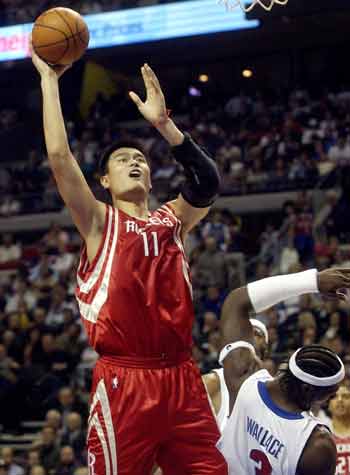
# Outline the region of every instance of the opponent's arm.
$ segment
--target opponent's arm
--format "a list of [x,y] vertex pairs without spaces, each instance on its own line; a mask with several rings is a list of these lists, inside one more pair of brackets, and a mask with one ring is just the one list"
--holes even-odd
[[326,428],[319,426],[314,431],[308,440],[298,464],[296,475],[334,475],[336,470],[337,452],[335,444],[330,433]]
[[103,223],[105,214],[104,205],[96,200],[85,179],[80,167],[70,151],[61,108],[58,82],[59,78],[68,67],[51,68],[32,51],[32,60],[41,77],[41,86],[43,98],[43,114],[45,139],[49,162],[61,196],[67,206],[78,229],[83,238],[86,239]]
[[[258,362],[253,348],[254,340],[253,328],[249,319],[249,314],[253,307],[248,292],[247,287],[241,287],[231,292],[225,301],[222,310],[220,327],[224,349],[220,355],[220,363],[223,364],[225,381],[231,397],[235,397],[240,386],[245,378],[257,369]],[[239,347],[230,351],[230,346],[235,343],[242,341],[248,343],[251,347]],[[226,347],[227,354],[222,360],[224,353]]]
[[220,177],[215,163],[208,153],[192,140],[188,134],[183,134],[169,117],[167,112],[164,95],[157,77],[151,68],[146,63],[141,69],[147,94],[145,103],[133,92],[129,93],[130,97],[137,106],[142,115],[156,128],[172,147],[172,153],[175,158],[184,168],[186,179],[179,197],[171,203],[173,210],[182,223],[183,238],[200,220],[206,216],[218,193],[220,184]]
[[221,353],[220,359],[223,363],[226,383],[231,394],[235,394],[242,381],[255,369],[257,360],[253,350],[248,348],[242,348],[234,349],[233,343],[242,340],[253,346],[253,329],[249,319],[249,311],[254,310],[256,314],[262,312],[282,301],[287,299],[309,293],[316,293],[320,292],[325,295],[343,299],[341,289],[350,287],[350,269],[329,269],[318,273],[316,269],[298,273],[271,277],[254,282],[245,287],[237,289],[230,293],[223,305],[221,321],[221,330],[224,348]]

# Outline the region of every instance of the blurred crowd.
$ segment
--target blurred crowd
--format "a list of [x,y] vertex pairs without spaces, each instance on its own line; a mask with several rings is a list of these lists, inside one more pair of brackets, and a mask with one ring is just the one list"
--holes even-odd
[[46,10],[50,8],[61,6],[72,8],[84,15],[93,14],[110,11],[141,7],[167,3],[171,3],[175,0],[72,0],[68,1],[60,0],[55,1],[51,0],[28,1],[24,0],[0,0],[0,25],[10,25],[24,23],[33,22],[36,17]]
[[[222,195],[232,195],[310,188],[324,181],[332,174],[342,175],[342,169],[350,165],[350,125],[348,111],[350,99],[350,92],[345,91],[334,93],[327,91],[315,96],[303,89],[282,94],[257,94],[248,96],[244,94],[220,100],[205,96],[197,97],[186,94],[177,103],[178,125],[189,132],[215,156],[222,176]],[[179,191],[183,178],[180,166],[171,158],[168,145],[158,136],[157,132],[140,122],[135,128],[127,129],[120,123],[121,117],[125,120],[134,120],[139,117],[132,102],[123,94],[108,102],[100,95],[93,106],[87,119],[79,122],[67,119],[67,129],[71,148],[85,175],[93,187],[97,187],[96,165],[102,149],[116,139],[132,136],[140,140],[151,157],[154,197],[160,202],[174,197]],[[63,205],[57,193],[44,150],[38,148],[29,150],[27,158],[19,162],[13,162],[4,168],[0,180],[0,191],[1,199],[0,215],[5,216],[61,209]],[[0,119],[6,129],[15,123],[19,114],[13,110],[0,111]]]

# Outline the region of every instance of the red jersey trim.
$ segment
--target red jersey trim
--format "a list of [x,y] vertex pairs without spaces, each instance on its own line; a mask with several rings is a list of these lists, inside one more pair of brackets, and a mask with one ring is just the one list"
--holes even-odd
[[111,213],[109,211],[109,205],[106,205],[105,220],[102,234],[100,243],[97,252],[90,265],[87,255],[86,243],[84,243],[81,253],[80,260],[78,268],[78,280],[85,282],[87,281],[97,265],[103,251],[106,246],[106,236],[110,227],[112,219]]
[[102,308],[108,298],[108,291],[113,261],[115,257],[115,252],[118,240],[119,224],[119,219],[118,210],[109,207],[109,217],[111,224],[110,230],[105,239],[106,249],[106,254],[104,258],[101,271],[93,277],[94,281],[91,280],[85,283],[84,282],[78,283],[78,286],[76,290],[76,296],[81,316],[86,320],[92,323],[96,323],[100,314]]

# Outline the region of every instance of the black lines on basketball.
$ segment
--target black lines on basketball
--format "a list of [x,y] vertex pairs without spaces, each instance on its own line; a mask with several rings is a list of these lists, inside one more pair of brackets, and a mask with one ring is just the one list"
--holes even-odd
[[[87,47],[89,43],[89,31],[87,27],[86,27],[82,30],[79,29],[80,25],[79,23],[79,19],[77,17],[75,24],[76,30],[76,34],[79,38],[79,39],[85,47]],[[82,34],[85,34],[86,37],[82,37]]]
[[[65,23],[71,34],[68,39],[68,43],[69,42],[71,46],[70,57],[71,55],[73,59],[70,62],[74,61],[77,56],[78,58],[79,52],[77,42],[75,36],[75,34],[70,24],[66,19],[64,13],[63,15],[58,7],[55,11],[56,15],[58,15],[64,23]],[[71,40],[73,40],[73,43],[71,43]]]

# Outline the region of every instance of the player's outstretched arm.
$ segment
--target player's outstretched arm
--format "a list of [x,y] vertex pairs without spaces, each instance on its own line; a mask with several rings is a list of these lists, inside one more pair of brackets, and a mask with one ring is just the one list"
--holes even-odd
[[336,471],[337,451],[334,441],[329,431],[325,428],[320,426],[315,429],[308,441],[303,452],[298,464],[296,475],[334,475]]
[[190,136],[181,132],[168,115],[164,95],[157,77],[151,68],[146,64],[141,68],[146,90],[146,99],[144,103],[134,91],[129,93],[130,97],[136,105],[143,116],[156,128],[172,147],[173,156],[184,168],[186,179],[179,197],[170,203],[175,213],[182,223],[183,227],[183,236],[201,220],[206,216],[218,193],[220,185],[220,177],[215,163],[208,153],[196,144]]
[[49,162],[55,178],[61,196],[71,213],[73,220],[82,236],[85,240],[90,236],[94,228],[101,227],[104,219],[104,205],[96,200],[86,181],[80,168],[70,150],[67,138],[60,102],[58,80],[68,67],[61,67],[53,68],[49,66],[43,61],[32,50],[32,57],[33,63],[41,77],[41,86],[43,98],[43,108],[44,128],[45,138]]

